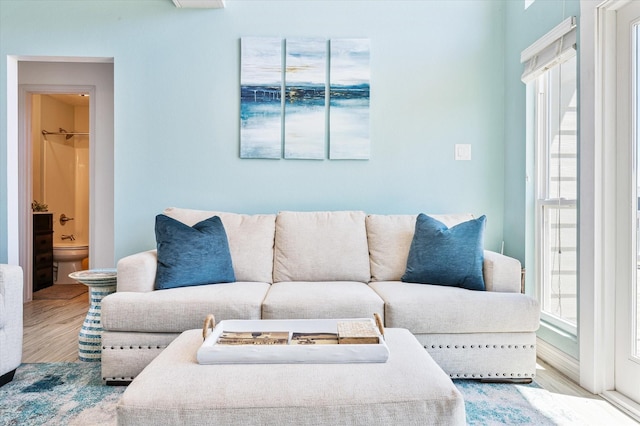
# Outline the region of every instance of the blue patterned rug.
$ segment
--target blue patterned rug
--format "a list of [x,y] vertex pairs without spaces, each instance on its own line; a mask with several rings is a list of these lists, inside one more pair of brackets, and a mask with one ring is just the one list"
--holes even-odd
[[[102,386],[99,363],[39,363],[20,365],[13,381],[0,388],[0,425],[30,426],[35,425],[116,425],[115,405],[126,387]],[[571,412],[554,402],[551,394],[534,383],[529,385],[489,384],[470,381],[453,381],[465,398],[468,425],[498,425],[502,424],[537,425],[579,424]]]

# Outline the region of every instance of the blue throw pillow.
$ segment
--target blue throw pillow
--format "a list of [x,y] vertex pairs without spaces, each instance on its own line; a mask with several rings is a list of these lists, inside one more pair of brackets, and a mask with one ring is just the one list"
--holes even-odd
[[157,245],[157,257],[158,261],[156,275],[155,290],[218,283],[235,282],[235,277],[226,233],[219,216],[214,216],[202,221],[191,227],[163,214],[156,216],[155,228]]
[[405,273],[400,280],[405,282],[420,283],[460,287],[472,290],[485,290],[483,275],[483,255],[484,232],[486,219],[484,215],[477,219],[464,222],[449,228],[441,222],[422,213],[417,216],[414,236],[411,244]]

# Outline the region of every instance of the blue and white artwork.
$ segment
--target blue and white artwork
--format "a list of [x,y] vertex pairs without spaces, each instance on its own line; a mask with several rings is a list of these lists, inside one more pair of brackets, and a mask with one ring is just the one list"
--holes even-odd
[[329,159],[370,159],[370,115],[369,111],[370,101],[370,43],[368,39],[332,39],[330,43],[330,112]]
[[262,38],[246,37],[241,39],[241,103],[240,158],[252,158],[281,159],[282,153],[282,40],[278,38]]
[[323,39],[311,38],[313,39],[286,39],[285,69],[285,84],[284,157],[288,159],[324,159],[326,154],[325,144],[326,114],[325,93],[326,95],[327,41]]

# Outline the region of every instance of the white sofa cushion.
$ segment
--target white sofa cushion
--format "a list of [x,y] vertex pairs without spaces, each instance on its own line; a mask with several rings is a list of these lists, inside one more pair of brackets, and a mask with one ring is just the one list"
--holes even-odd
[[[415,231],[416,215],[372,215],[366,216],[366,225],[369,251],[370,255],[371,281],[399,281],[406,270],[408,254]],[[475,218],[470,214],[453,214],[449,215],[429,215],[449,227]]]
[[[4,296],[5,295],[0,292],[0,330],[3,329],[7,320],[7,316],[5,312],[6,310],[5,305]],[[3,284],[1,283],[0,283],[1,286]]]
[[365,213],[358,211],[335,211],[333,212],[281,212],[277,215],[274,256],[274,282],[297,281],[359,281],[365,283],[370,280],[369,255],[365,222]]
[[330,282],[281,282],[272,284],[262,306],[262,319],[286,319],[373,318],[374,312],[384,316],[384,301],[367,284],[356,282],[349,282],[334,281]]
[[208,314],[214,314],[217,322],[227,319],[260,319],[262,302],[271,284],[256,282],[235,282],[219,284],[159,290],[144,293],[119,291],[103,298],[101,309],[101,318],[103,329],[111,331],[144,332],[173,333],[195,328],[202,328],[203,321]]
[[413,334],[478,333],[490,333],[531,332],[538,330],[539,325],[540,311],[538,301],[526,295],[518,293],[475,291],[454,287],[392,281],[388,282],[374,282],[369,284],[385,302],[385,327],[408,328]]
[[164,210],[164,214],[179,221],[191,226],[214,215],[219,216],[224,226],[228,239],[235,275],[237,281],[251,281],[272,283],[273,274],[273,251],[276,215],[270,214],[249,215],[214,211],[204,211],[171,207]]

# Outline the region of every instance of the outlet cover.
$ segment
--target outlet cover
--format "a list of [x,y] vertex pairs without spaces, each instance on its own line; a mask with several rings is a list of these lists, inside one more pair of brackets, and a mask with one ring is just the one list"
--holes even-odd
[[471,144],[455,144],[455,149],[454,156],[455,160],[458,160],[467,161],[471,160]]

